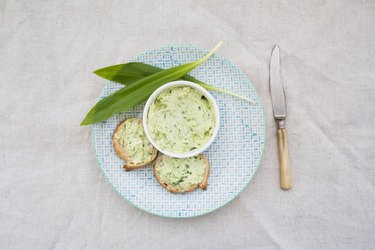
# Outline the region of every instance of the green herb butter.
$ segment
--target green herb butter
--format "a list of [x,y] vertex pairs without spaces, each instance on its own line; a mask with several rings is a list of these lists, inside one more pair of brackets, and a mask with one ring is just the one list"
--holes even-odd
[[178,187],[182,189],[185,189],[191,186],[202,182],[204,178],[204,174],[207,166],[205,159],[197,156],[188,158],[172,158],[164,155],[162,160],[157,166],[156,170],[161,179],[166,182],[175,187]]
[[175,87],[160,94],[150,106],[147,118],[147,124],[150,135],[154,141],[160,148],[173,153],[185,153],[201,147],[212,137],[215,126],[215,114],[211,104],[202,93],[191,87]]
[[146,162],[150,161],[153,156],[154,150],[153,146],[148,140],[146,136],[141,122],[137,119],[130,119],[125,122],[125,125],[113,136],[118,140],[120,145],[133,161],[138,162]]

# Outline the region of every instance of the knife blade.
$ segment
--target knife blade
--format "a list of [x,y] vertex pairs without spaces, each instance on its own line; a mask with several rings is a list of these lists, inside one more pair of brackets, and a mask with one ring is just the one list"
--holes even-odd
[[281,80],[280,71],[280,65],[279,48],[277,45],[273,47],[270,63],[270,89],[272,101],[274,117],[277,120],[282,119],[286,119],[286,105],[284,88],[283,84]]
[[286,101],[284,87],[281,79],[280,68],[280,51],[278,46],[276,44],[272,51],[270,62],[270,91],[272,102],[274,117],[278,125],[278,133],[277,131],[278,139],[279,156],[280,182],[280,187],[285,190],[289,190],[292,186],[288,152],[287,137],[285,126],[285,122],[287,114],[286,109]]

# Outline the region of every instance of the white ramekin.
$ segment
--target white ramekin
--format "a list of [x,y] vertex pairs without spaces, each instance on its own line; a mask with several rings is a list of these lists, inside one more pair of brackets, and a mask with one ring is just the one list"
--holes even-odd
[[[218,133],[220,122],[219,110],[216,102],[210,93],[205,89],[199,85],[188,81],[179,80],[179,81],[170,82],[160,87],[156,90],[153,93],[148,99],[144,108],[143,115],[143,124],[146,136],[153,146],[162,153],[171,157],[178,158],[185,158],[195,156],[201,153],[209,147],[213,142]],[[167,151],[159,147],[154,141],[151,137],[148,129],[147,122],[148,111],[150,106],[161,93],[171,88],[177,87],[179,86],[188,86],[197,90],[203,94],[212,105],[215,115],[216,120],[215,125],[212,136],[208,142],[200,148],[184,153],[176,153]]]

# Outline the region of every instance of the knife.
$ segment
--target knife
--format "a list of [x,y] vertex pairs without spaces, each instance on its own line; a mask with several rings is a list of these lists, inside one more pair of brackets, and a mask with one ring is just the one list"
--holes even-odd
[[286,103],[283,83],[281,82],[280,67],[279,48],[276,44],[272,51],[270,62],[270,90],[272,102],[274,117],[277,123],[278,127],[278,139],[280,178],[280,187],[285,190],[289,190],[292,186],[291,175],[289,163],[288,149],[287,140],[287,136],[285,126],[285,122],[287,114],[286,111]]

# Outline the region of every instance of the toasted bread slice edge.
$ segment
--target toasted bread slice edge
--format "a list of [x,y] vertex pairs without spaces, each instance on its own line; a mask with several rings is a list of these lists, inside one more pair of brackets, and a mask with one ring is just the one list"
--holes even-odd
[[196,184],[189,187],[188,189],[184,190],[178,187],[174,187],[171,185],[163,181],[157,173],[157,166],[160,162],[164,156],[163,154],[160,154],[157,158],[153,165],[153,169],[154,175],[162,187],[173,193],[182,193],[194,191],[195,189],[200,188],[204,190],[206,190],[208,185],[208,179],[210,171],[210,164],[207,158],[204,154],[199,154],[198,157],[202,158],[206,161],[206,166],[203,179],[202,182]]
[[137,120],[137,121],[143,128],[143,124],[142,120],[143,119],[131,117],[133,118],[128,118],[118,124],[113,133],[112,138],[113,145],[116,152],[118,156],[122,159],[126,161],[126,165],[125,163],[124,168],[126,171],[129,171],[140,168],[144,167],[151,164],[155,159],[158,153],[157,149],[156,148],[152,146],[153,148],[153,152],[152,156],[149,161],[145,162],[137,163],[132,162],[131,158],[128,153],[124,151],[120,145],[117,139],[115,139],[115,134],[120,131],[127,121],[132,120]]

